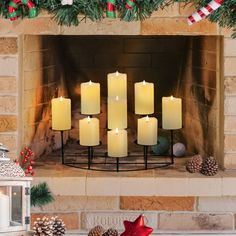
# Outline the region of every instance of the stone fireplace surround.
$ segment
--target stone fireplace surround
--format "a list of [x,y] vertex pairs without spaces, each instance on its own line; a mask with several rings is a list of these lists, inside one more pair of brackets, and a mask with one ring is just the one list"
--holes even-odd
[[203,21],[190,27],[186,23],[186,17],[195,10],[190,7],[184,8],[180,4],[176,4],[167,10],[155,12],[151,18],[143,22],[124,23],[117,20],[105,20],[97,23],[88,21],[84,22],[78,27],[69,27],[59,26],[47,16],[44,12],[36,19],[12,22],[1,18],[0,23],[0,140],[10,148],[10,155],[13,159],[19,152],[22,141],[22,85],[22,74],[21,61],[24,60],[22,48],[24,34],[43,35],[131,35],[220,35],[224,36],[222,51],[224,68],[221,82],[224,86],[224,93],[221,101],[224,105],[224,112],[221,127],[223,131],[221,144],[219,148],[223,150],[222,167],[227,171],[222,171],[214,177],[205,177],[197,174],[191,175],[185,172],[184,169],[172,170],[151,171],[126,174],[112,174],[94,173],[65,168],[59,165],[48,165],[47,170],[39,168],[35,182],[47,181],[56,199],[54,203],[41,209],[33,208],[33,218],[40,214],[57,213],[65,219],[69,229],[75,230],[79,229],[86,230],[96,223],[113,224],[120,229],[124,218],[134,218],[138,214],[145,211],[149,225],[164,231],[185,231],[218,230],[235,231],[236,195],[236,173],[232,170],[236,168],[236,65],[236,41],[230,38],[231,32],[207,21]]

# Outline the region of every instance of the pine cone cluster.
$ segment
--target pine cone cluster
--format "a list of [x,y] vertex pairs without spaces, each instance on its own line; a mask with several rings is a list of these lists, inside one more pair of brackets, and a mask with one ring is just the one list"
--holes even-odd
[[53,236],[53,221],[46,217],[41,218],[43,219],[39,218],[37,218],[37,219],[34,223],[33,229],[34,231],[34,236]]
[[201,155],[194,155],[191,159],[187,161],[186,166],[187,171],[191,172],[189,173],[193,173],[200,172],[202,168],[202,166],[203,160]]
[[105,231],[105,230],[102,226],[98,225],[99,226],[96,226],[90,230],[88,236],[102,236]]
[[54,217],[56,218],[52,218],[53,222],[53,235],[58,236],[64,235],[66,230],[64,221],[63,220],[58,218],[59,217]]
[[111,228],[109,229],[103,234],[101,235],[104,236],[118,236],[118,231],[115,229]]
[[209,157],[205,159],[202,165],[201,173],[208,176],[213,176],[217,174],[218,172],[218,164],[215,158],[213,157]]

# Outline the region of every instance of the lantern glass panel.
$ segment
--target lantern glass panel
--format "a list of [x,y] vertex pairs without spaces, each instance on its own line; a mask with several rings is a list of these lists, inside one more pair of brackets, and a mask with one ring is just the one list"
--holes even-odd
[[22,187],[20,186],[13,186],[12,189],[11,193],[12,195],[12,203],[11,216],[11,220],[13,225],[21,225],[22,223],[22,208],[23,210],[22,201]]

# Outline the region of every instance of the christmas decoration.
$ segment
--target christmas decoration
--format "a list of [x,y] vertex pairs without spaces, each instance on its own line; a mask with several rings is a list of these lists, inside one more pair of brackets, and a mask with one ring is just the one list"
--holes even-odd
[[36,218],[38,219],[34,222],[33,227],[34,234],[32,235],[37,236],[53,236],[53,221],[47,218],[48,217],[43,217],[42,219],[40,218]]
[[59,217],[55,217],[50,219],[53,221],[53,235],[58,236],[65,235],[66,230],[65,225],[65,224],[62,219],[57,218]]
[[72,5],[73,4],[73,0],[61,0],[61,4],[64,5]]
[[115,9],[115,4],[116,4],[115,0],[107,0],[107,7],[106,16],[109,18],[116,18]]
[[88,236],[102,236],[105,231],[105,229],[101,226],[97,225],[99,226],[96,226],[90,230]]
[[16,20],[18,18],[19,14],[18,8],[20,4],[22,4],[28,7],[28,16],[29,18],[33,18],[37,16],[37,11],[35,5],[32,1],[28,0],[13,0],[9,2],[8,9],[8,18],[12,21]]
[[118,236],[119,235],[117,230],[112,228],[108,229],[104,234],[101,235],[104,236]]
[[187,161],[186,166],[187,171],[191,173],[193,173],[200,172],[202,168],[202,164],[203,160],[201,155],[194,155],[191,159]]
[[45,205],[54,201],[54,199],[51,192],[50,191],[48,186],[46,182],[42,182],[44,183],[41,183],[32,187],[31,190],[31,206],[36,206],[41,207]]
[[137,235],[138,236],[147,236],[151,234],[153,230],[153,229],[144,225],[144,217],[145,216],[141,215],[133,222],[128,221],[124,221],[125,231],[120,235],[123,236],[133,236]]
[[154,154],[159,155],[163,155],[167,153],[169,149],[170,146],[169,141],[166,137],[160,136],[158,136],[158,139],[157,144],[152,146],[152,150]]
[[203,162],[202,166],[201,173],[208,176],[213,176],[217,174],[218,170],[218,164],[215,158],[210,156],[211,157],[207,157]]
[[222,5],[223,1],[224,0],[212,0],[212,1],[208,3],[205,7],[203,7],[196,12],[192,14],[192,15],[188,17],[188,24],[191,25],[196,22],[200,21],[217,9]]
[[184,144],[180,143],[175,143],[173,146],[173,152],[174,156],[179,157],[181,157],[185,155],[186,149]]

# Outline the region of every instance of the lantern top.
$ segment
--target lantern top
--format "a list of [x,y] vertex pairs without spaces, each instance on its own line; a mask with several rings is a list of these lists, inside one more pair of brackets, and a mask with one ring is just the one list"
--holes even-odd
[[0,144],[0,161],[10,160],[11,159],[7,158],[7,154],[5,153],[9,152],[8,148],[6,147],[1,143]]

